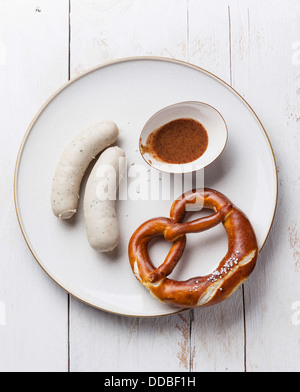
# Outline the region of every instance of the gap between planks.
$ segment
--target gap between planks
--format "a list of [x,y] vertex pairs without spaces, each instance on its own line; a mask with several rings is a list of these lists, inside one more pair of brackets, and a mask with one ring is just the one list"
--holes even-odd
[[[68,81],[70,81],[71,77],[71,0],[68,0],[69,11],[68,14]],[[68,307],[67,305],[68,313],[68,318],[67,316],[68,324],[68,329],[67,335],[68,344],[67,342],[68,348],[68,373],[70,373],[71,372],[70,367],[71,367],[70,360],[70,313],[71,300],[69,292],[68,295]]]
[[[232,56],[232,29],[231,12],[231,8],[229,4],[228,6],[228,12],[229,40],[229,49],[230,69],[230,84],[234,89],[233,84],[233,77]],[[242,294],[243,314],[244,335],[244,371],[246,374],[247,370],[246,351],[247,347],[246,340],[246,319],[245,298],[245,294],[244,285],[242,285]],[[249,30],[250,28],[250,13],[248,8],[248,20]],[[249,36],[250,38],[250,33]]]

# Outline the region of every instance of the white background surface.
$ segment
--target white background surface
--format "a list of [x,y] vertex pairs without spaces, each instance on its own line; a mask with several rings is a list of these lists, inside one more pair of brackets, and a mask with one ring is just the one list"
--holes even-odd
[[[278,0],[115,0],[84,1],[47,0],[34,1],[0,0],[0,157],[1,161],[0,226],[0,371],[281,371],[300,371],[300,285],[299,178],[300,71],[300,2],[296,0],[285,2]],[[279,180],[279,196],[277,212],[272,230],[253,274],[243,287],[229,300],[213,308],[201,309],[163,318],[143,319],[120,317],[96,310],[70,297],[48,277],[34,260],[23,239],[15,215],[12,190],[15,159],[23,136],[34,115],[47,98],[66,81],[93,66],[109,60],[137,55],[163,56],[185,60],[209,70],[230,84],[243,95],[259,116],[269,135],[277,160]]]

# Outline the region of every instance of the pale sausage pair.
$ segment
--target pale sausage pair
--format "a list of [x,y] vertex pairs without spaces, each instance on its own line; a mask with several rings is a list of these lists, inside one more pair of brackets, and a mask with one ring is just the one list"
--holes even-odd
[[122,173],[126,165],[125,154],[123,150],[116,146],[110,147],[117,141],[119,132],[117,125],[111,121],[105,121],[96,124],[78,134],[75,138],[66,148],[62,155],[55,172],[52,187],[51,200],[53,213],[60,219],[69,219],[77,212],[81,183],[84,175],[90,163],[102,152],[98,160],[92,170],[87,182],[84,194],[84,215],[87,237],[92,248],[101,252],[107,252],[112,250],[118,245],[120,237],[119,228],[115,209],[116,193]]

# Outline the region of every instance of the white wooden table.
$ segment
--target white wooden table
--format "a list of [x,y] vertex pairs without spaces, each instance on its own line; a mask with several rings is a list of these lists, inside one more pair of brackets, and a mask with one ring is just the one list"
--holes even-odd
[[[0,176],[1,182],[0,205],[0,371],[215,371],[300,371],[300,218],[299,208],[300,172],[299,152],[300,102],[300,0],[103,0],[0,0]],[[258,265],[248,281],[227,301],[213,308],[199,309],[168,317],[149,319],[119,317],[94,309],[70,297],[48,277],[34,260],[24,241],[16,219],[13,198],[13,178],[15,161],[22,138],[33,116],[48,97],[69,79],[96,65],[113,59],[144,55],[177,58],[203,67],[229,83],[249,102],[260,118],[269,135],[277,160],[279,180],[279,195],[277,212],[271,233],[260,256]]]

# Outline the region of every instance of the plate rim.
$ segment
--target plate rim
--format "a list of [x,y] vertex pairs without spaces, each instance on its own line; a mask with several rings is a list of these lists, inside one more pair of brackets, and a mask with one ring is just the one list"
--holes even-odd
[[135,61],[159,61],[182,65],[206,74],[225,86],[239,98],[250,111],[257,120],[269,146],[273,158],[275,179],[275,198],[272,219],[265,239],[259,250],[259,254],[264,246],[270,234],[271,229],[273,225],[276,213],[278,201],[278,170],[274,151],[269,137],[266,130],[257,114],[251,106],[242,95],[235,90],[232,86],[216,75],[205,69],[192,63],[186,61],[173,58],[154,56],[133,56],[131,57],[119,58],[99,64],[90,68],[67,81],[50,96],[44,103],[37,112],[30,123],[22,139],[18,152],[15,165],[13,183],[14,206],[19,226],[24,239],[33,257],[46,274],[60,287],[67,293],[78,300],[94,308],[111,314],[128,317],[139,318],[150,318],[170,316],[190,310],[192,308],[186,308],[170,313],[155,315],[145,315],[125,314],[110,310],[105,309],[90,303],[69,291],[59,283],[55,279],[43,266],[42,263],[35,254],[30,245],[29,240],[20,215],[20,209],[18,203],[18,180],[19,170],[22,153],[29,135],[34,125],[39,117],[52,101],[65,89],[80,79],[96,71],[117,64]]

